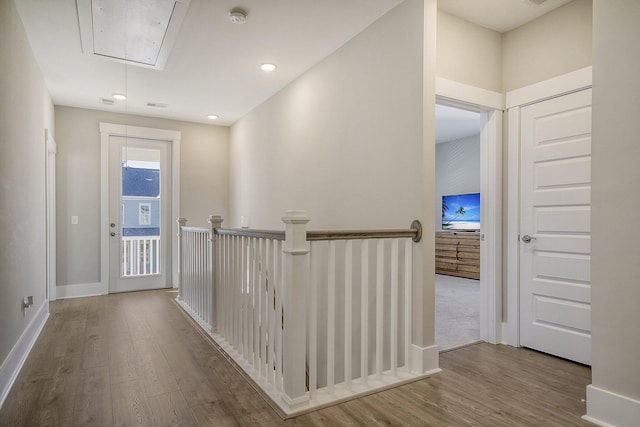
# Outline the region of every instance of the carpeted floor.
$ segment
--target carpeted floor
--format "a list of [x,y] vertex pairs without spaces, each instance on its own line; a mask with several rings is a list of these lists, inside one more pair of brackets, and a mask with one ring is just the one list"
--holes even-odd
[[436,275],[436,317],[435,321],[436,331],[436,343],[441,351],[450,349],[475,342],[479,340],[479,320],[480,284],[478,280],[459,278],[451,276]]

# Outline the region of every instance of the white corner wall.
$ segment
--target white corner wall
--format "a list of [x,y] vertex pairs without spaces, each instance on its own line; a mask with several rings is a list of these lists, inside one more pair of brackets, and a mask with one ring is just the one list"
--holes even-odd
[[593,75],[592,196],[592,254],[591,269],[592,293],[592,382],[587,391],[587,419],[602,425],[637,426],[640,419],[640,336],[637,329],[640,324],[640,281],[637,267],[639,256],[640,227],[635,226],[640,205],[640,193],[637,186],[640,181],[640,145],[637,140],[640,133],[640,105],[636,95],[640,93],[640,51],[636,43],[640,38],[640,2],[620,0],[595,0],[593,12],[593,33],[594,39]]
[[[229,128],[218,126],[147,117],[127,115],[102,111],[55,106],[57,155],[57,286],[64,286],[64,294],[70,296],[82,296],[99,288],[100,276],[100,140],[99,123],[104,122],[170,130],[181,131],[180,154],[180,215],[188,219],[190,225],[205,226],[209,214],[228,215],[228,190]],[[79,224],[71,226],[69,218],[73,215],[79,216]]]
[[251,228],[282,229],[281,216],[286,209],[305,209],[311,217],[310,228],[407,228],[413,219],[423,217],[422,194],[423,99],[422,95],[423,45],[423,1],[408,0],[393,10],[231,127],[231,217],[225,220],[225,226],[240,226],[241,215]]
[[[48,316],[48,302],[46,297],[45,226],[45,129],[53,132],[53,105],[46,90],[39,68],[35,60],[22,23],[13,1],[0,1],[0,56],[3,60],[0,75],[0,162],[0,406],[4,400],[29,351]],[[22,305],[23,297],[33,295],[34,305],[24,311]]]
[[457,140],[436,144],[436,174],[435,209],[435,230],[442,231],[442,195],[475,193],[480,192],[480,135],[475,135]]

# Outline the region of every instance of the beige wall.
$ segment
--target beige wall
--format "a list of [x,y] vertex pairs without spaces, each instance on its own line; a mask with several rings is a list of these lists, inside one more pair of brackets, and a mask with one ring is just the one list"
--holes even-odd
[[[101,111],[56,106],[55,113],[58,149],[57,162],[57,285],[96,283],[100,281],[100,236],[99,232],[100,212],[100,142],[99,123],[103,122],[180,131],[182,135],[181,141],[180,164],[181,195],[180,214],[188,219],[191,225],[205,225],[209,214],[228,216],[228,163],[229,159],[228,142],[228,128],[224,127],[137,116],[131,116]],[[79,217],[79,225],[70,225],[70,218],[73,214]]]
[[575,0],[574,1],[514,30],[503,34],[502,90],[506,92],[589,66],[592,62],[591,56],[592,46],[591,20],[592,10],[592,0]]
[[[640,203],[640,169],[638,165],[640,160],[640,104],[637,97],[640,92],[640,50],[637,45],[640,38],[640,2],[619,0],[594,0],[593,124],[592,161],[592,254],[591,273],[592,279],[593,385],[640,401],[640,336],[637,329],[640,324],[640,277],[638,270],[640,228],[636,226]],[[639,409],[636,401],[636,415]]]
[[330,56],[232,126],[231,135],[231,226],[240,226],[240,216],[245,216],[252,228],[284,228],[280,218],[286,209],[306,209],[312,220],[310,228],[351,228],[408,227],[413,219],[422,217],[422,1],[408,1],[393,10]]
[[[53,106],[44,85],[43,79],[34,58],[21,21],[12,1],[0,1],[0,57],[2,61],[0,76],[0,156],[0,367],[37,311],[46,303],[45,234],[45,128],[53,131]],[[23,297],[28,295],[34,296],[34,306],[24,313],[21,305]]]
[[437,76],[469,85],[498,92],[502,90],[502,37],[499,32],[482,27],[442,11],[438,11],[437,46]]
[[[414,258],[424,260],[425,276],[422,270],[418,271],[414,293],[414,343],[422,347],[434,345],[433,295],[434,233],[433,218],[435,139],[434,127],[435,107],[435,0],[407,0],[232,126],[231,135],[231,226],[239,226],[243,215],[251,228],[283,229],[281,217],[287,209],[305,209],[311,218],[309,229],[407,228],[415,218],[423,221],[425,240],[414,246]],[[437,362],[437,355],[424,365]]]

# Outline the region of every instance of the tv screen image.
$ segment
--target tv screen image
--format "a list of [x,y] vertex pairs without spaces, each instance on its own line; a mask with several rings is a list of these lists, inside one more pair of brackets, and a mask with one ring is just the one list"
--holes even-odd
[[456,231],[480,231],[480,193],[471,193],[469,194],[448,195],[442,196],[442,229]]

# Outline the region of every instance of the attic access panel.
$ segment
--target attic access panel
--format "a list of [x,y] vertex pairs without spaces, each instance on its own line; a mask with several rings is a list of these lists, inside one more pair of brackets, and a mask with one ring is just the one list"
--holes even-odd
[[191,0],[77,0],[77,5],[83,53],[88,55],[108,58],[134,65],[157,69],[163,69],[172,48]]

